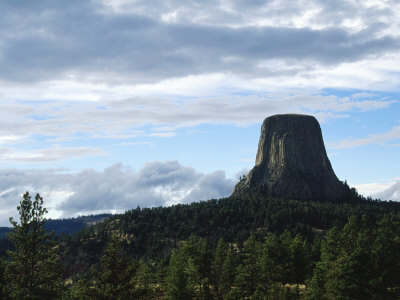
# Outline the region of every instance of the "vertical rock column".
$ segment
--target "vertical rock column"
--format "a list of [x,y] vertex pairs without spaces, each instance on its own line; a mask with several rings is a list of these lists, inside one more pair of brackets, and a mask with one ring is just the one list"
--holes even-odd
[[334,201],[344,196],[348,189],[336,176],[327,156],[319,123],[313,116],[292,114],[275,115],[265,119],[262,125],[255,166],[244,179],[237,184],[233,193],[235,195],[253,190],[261,192],[266,195],[289,199],[310,200],[323,200]]

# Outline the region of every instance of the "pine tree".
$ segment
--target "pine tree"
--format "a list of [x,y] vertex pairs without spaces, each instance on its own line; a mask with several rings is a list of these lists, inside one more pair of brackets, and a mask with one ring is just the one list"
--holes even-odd
[[8,293],[7,288],[6,271],[7,263],[5,259],[1,258],[0,259],[0,299],[7,299],[8,296],[7,291]]
[[143,259],[140,259],[133,279],[134,285],[134,299],[154,299],[155,292],[152,286],[155,278],[149,266],[145,263]]
[[256,241],[254,236],[252,234],[246,242],[242,251],[243,260],[242,264],[238,267],[237,271],[236,282],[238,286],[245,294],[245,295],[250,296],[254,294],[260,281],[261,268],[260,261],[260,243]]
[[218,241],[217,247],[215,251],[215,254],[213,266],[213,285],[215,290],[217,294],[218,299],[222,299],[222,294],[223,296],[221,285],[222,287],[222,277],[221,279],[222,273],[223,265],[228,253],[228,246],[222,238]]
[[199,276],[193,264],[193,261],[188,255],[183,247],[175,249],[172,253],[168,268],[167,283],[167,299],[182,300],[187,300],[192,299],[195,295],[195,284],[198,280]]
[[236,253],[234,249],[228,247],[227,253],[222,265],[221,270],[220,279],[220,283],[219,287],[220,293],[223,297],[230,292],[230,291],[233,285],[234,287],[235,276],[237,265]]
[[133,264],[132,262],[123,250],[119,236],[114,233],[111,238],[111,240],[105,249],[100,259],[100,268],[94,272],[94,278],[97,296],[96,299],[114,299],[119,300],[130,299],[133,291],[132,279],[134,271]]
[[156,293],[159,294],[163,293],[166,289],[166,282],[168,267],[167,262],[165,258],[161,258],[163,259],[159,260],[156,266],[156,275],[155,273],[157,285],[156,286]]
[[20,221],[19,223],[12,218],[9,219],[13,227],[7,236],[9,240],[15,247],[15,251],[7,251],[10,258],[7,275],[12,298],[19,299],[59,299],[61,292],[61,270],[57,256],[57,248],[51,240],[53,233],[46,232],[43,226],[46,220],[43,215],[48,212],[43,206],[43,199],[38,193],[33,201],[27,191],[23,196],[23,199],[17,209],[20,216]]

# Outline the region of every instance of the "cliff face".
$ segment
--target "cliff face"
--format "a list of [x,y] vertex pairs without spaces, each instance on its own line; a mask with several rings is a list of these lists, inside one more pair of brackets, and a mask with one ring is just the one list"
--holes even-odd
[[318,122],[314,117],[306,115],[287,114],[271,116],[263,121],[255,166],[244,179],[237,184],[233,194],[238,194],[252,190],[257,190],[269,196],[292,199],[305,200],[323,200],[334,201],[344,196],[348,189],[336,176],[328,159],[323,141],[321,130]]

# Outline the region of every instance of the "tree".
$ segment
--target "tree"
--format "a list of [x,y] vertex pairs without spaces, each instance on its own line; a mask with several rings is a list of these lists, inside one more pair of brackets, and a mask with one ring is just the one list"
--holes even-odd
[[95,272],[94,277],[97,299],[114,299],[119,300],[130,299],[133,288],[131,280],[134,272],[133,264],[131,260],[123,250],[119,236],[115,233],[111,236],[111,240],[105,249],[100,259],[100,268]]
[[211,274],[212,254],[209,250],[208,244],[204,238],[199,238],[192,235],[189,239],[178,248],[173,251],[168,268],[167,283],[167,294],[170,299],[191,299],[199,295],[199,290],[201,295],[208,295],[210,287],[209,279]]
[[7,288],[6,271],[7,264],[5,260],[6,259],[1,258],[0,259],[0,299],[7,299],[8,295],[7,294]]
[[253,295],[257,288],[260,283],[260,279],[261,269],[260,260],[261,244],[255,240],[254,235],[251,235],[244,245],[242,252],[243,260],[241,265],[237,268],[236,282],[241,291],[245,292],[245,295],[249,296]]
[[342,230],[335,228],[330,230],[322,244],[321,253],[321,259],[314,270],[313,276],[307,283],[306,299],[399,299],[400,292],[398,288],[400,273],[399,269],[400,253],[400,224],[399,220],[388,215],[376,224],[371,219],[364,217],[351,217]]
[[140,259],[133,279],[134,287],[134,297],[132,298],[139,299],[154,299],[155,292],[152,286],[154,282],[154,276],[149,266],[145,263],[143,259]]
[[[215,251],[215,254],[213,266],[213,285],[215,290],[217,294],[218,299],[222,299],[222,284],[223,286],[222,279],[222,273],[224,262],[227,256],[228,251],[229,249],[227,243],[221,238],[218,242],[217,247]],[[229,288],[230,290],[230,285]]]
[[222,264],[221,269],[220,280],[219,289],[220,293],[223,297],[230,292],[230,291],[233,285],[234,287],[235,275],[237,266],[236,259],[236,252],[230,247],[228,247],[226,256]]
[[300,283],[304,283],[306,278],[312,271],[311,267],[311,262],[308,255],[309,251],[309,248],[306,241],[303,241],[300,235],[298,234],[292,239],[291,248],[291,259],[293,263],[293,275],[294,283],[298,284]]
[[188,256],[183,247],[174,250],[171,257],[168,268],[167,283],[167,299],[185,300],[192,299],[195,295],[195,283],[198,279],[199,276],[195,269],[193,264],[193,260]]
[[156,293],[158,294],[163,293],[166,289],[166,281],[168,268],[167,259],[163,258],[161,258],[158,262],[156,266],[156,275],[155,273],[157,285],[156,286]]
[[97,296],[96,291],[92,286],[90,281],[84,278],[83,278],[79,280],[68,290],[65,296],[64,294],[62,299],[75,300],[90,300],[97,299]]
[[60,297],[61,291],[61,268],[57,256],[57,249],[52,241],[52,232],[47,232],[43,227],[46,220],[43,215],[48,212],[43,206],[43,199],[38,193],[33,201],[27,191],[23,196],[23,199],[17,209],[20,216],[20,221],[19,223],[12,218],[9,219],[13,227],[7,237],[14,246],[16,250],[7,252],[10,258],[7,275],[9,280],[9,286],[12,294],[11,297],[17,299],[56,299]]

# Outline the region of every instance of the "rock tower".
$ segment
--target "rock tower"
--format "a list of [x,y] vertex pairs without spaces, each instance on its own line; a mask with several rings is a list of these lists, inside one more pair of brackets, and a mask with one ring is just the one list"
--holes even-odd
[[289,199],[335,201],[341,199],[349,192],[349,187],[338,180],[327,156],[319,123],[312,115],[284,114],[269,117],[264,120],[261,131],[255,165],[248,175],[235,186],[233,196],[250,191],[257,191],[269,196]]

